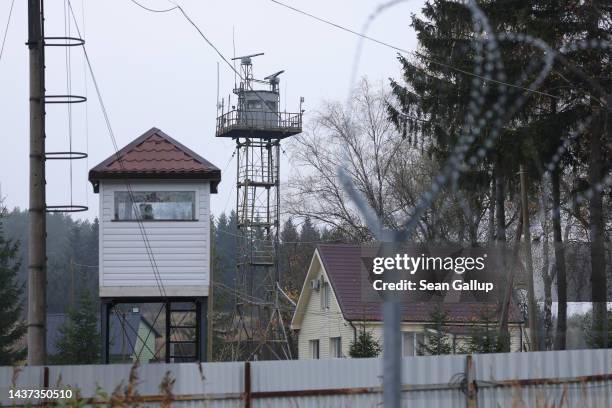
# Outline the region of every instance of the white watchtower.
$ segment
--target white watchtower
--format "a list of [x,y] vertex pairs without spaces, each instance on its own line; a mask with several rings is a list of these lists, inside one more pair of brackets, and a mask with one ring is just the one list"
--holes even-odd
[[[165,309],[165,361],[203,361],[206,351],[207,303],[210,287],[210,193],[216,193],[221,177],[220,170],[205,159],[156,128],[152,128],[119,151],[89,171],[89,179],[100,198],[99,275],[99,295],[101,299],[101,323],[103,342],[103,362],[108,362],[109,315],[117,304],[150,303],[164,304]],[[181,324],[186,321],[192,324]]]

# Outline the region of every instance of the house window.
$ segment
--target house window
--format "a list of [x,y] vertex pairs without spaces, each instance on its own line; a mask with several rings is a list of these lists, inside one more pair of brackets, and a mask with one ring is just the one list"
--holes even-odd
[[309,342],[310,354],[312,359],[319,359],[319,340],[317,339],[315,340],[310,340]]
[[341,338],[342,337],[334,337],[330,338],[330,357],[335,358],[340,358],[342,357]]
[[411,332],[402,332],[402,356],[404,357],[417,356],[420,346],[424,341],[424,337],[423,333]]
[[329,309],[330,297],[330,287],[328,282],[323,282],[322,287],[321,285],[320,299],[320,303],[321,309]]
[[133,221],[138,220],[195,220],[195,191],[137,191],[132,193],[125,191],[118,191],[114,193],[115,211],[115,220]]

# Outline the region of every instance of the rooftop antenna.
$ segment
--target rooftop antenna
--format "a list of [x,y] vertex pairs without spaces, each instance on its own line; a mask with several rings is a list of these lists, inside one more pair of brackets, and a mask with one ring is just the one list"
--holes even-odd
[[[254,80],[253,76],[252,63],[252,58],[259,56],[264,55],[264,53],[256,53],[232,58],[233,61],[240,60],[241,64],[241,69],[243,74],[241,79],[241,83],[240,87],[246,89],[252,89],[252,83]],[[241,91],[235,87],[234,93],[238,93]]]
[[235,26],[233,26],[232,28],[232,32],[233,52],[233,56],[232,60],[233,62],[234,78],[234,89],[236,89],[237,85],[237,73],[235,61],[236,59],[236,55],[235,36]]
[[251,58],[264,55],[263,51],[262,53],[258,53],[247,55],[236,57],[232,58],[232,60],[236,60],[240,59],[242,63],[246,62],[250,63],[250,58]]
[[278,76],[286,71],[282,70],[281,70],[264,78],[264,80],[269,81],[271,88],[272,91],[277,91],[278,89],[279,80]]
[[220,101],[219,97],[220,89],[219,85],[220,79],[219,80],[220,75],[219,70],[219,61],[217,61],[217,79],[216,100],[217,114],[220,108]]

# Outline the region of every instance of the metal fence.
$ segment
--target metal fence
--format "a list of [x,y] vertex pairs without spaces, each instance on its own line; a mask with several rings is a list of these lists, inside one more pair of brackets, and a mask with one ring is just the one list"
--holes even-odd
[[[9,390],[50,389],[74,389],[73,401],[60,401],[60,405],[70,406],[77,397],[88,404],[127,406],[236,407],[317,407],[382,407],[383,372],[381,359],[331,359],[321,360],[212,363],[151,364],[135,367],[128,365],[98,365],[0,368],[0,401],[3,406],[26,406],[28,402],[39,404],[43,401],[9,399]],[[402,359],[402,407],[571,407],[608,408],[612,406],[612,349],[594,350],[414,357]]]

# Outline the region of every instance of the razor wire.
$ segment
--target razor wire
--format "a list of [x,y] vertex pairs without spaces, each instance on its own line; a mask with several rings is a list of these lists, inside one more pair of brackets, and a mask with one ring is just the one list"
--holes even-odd
[[[494,146],[506,123],[510,122],[529,98],[526,94],[511,95],[509,88],[504,84],[507,80],[498,42],[511,41],[530,45],[541,51],[541,60],[532,59],[516,83],[520,86],[535,74],[535,78],[528,83],[527,88],[538,90],[552,70],[556,59],[585,80],[591,90],[600,94],[600,104],[609,110],[611,96],[596,82],[571,64],[562,54],[564,49],[558,52],[542,40],[526,34],[510,32],[495,34],[487,17],[474,0],[462,3],[470,12],[474,32],[478,34],[472,42],[475,58],[474,77],[471,82],[470,100],[461,133],[448,159],[427,191],[422,194],[411,215],[403,223],[401,228],[396,230],[385,229],[384,221],[361,193],[347,171],[350,163],[349,152],[344,151],[344,159],[337,169],[337,178],[349,199],[354,204],[374,238],[382,242],[400,242],[408,240],[422,215],[433,204],[445,185],[450,182],[454,191],[458,192],[457,181],[461,174],[480,162]],[[401,371],[397,343],[400,307],[396,299],[386,296],[383,305],[385,347],[383,364],[384,372],[384,406],[396,408],[401,405]],[[588,129],[594,117],[590,116],[577,125],[561,143],[549,162],[543,166],[545,176],[555,169],[566,150]],[[601,40],[572,42],[564,48],[571,51],[593,48],[610,49],[611,43]],[[612,175],[608,174],[576,198],[579,203],[592,197],[594,189],[599,192],[612,183]],[[486,98],[490,89],[488,80],[494,80],[499,96],[490,109],[485,109]],[[382,11],[402,1],[391,1],[380,6],[368,18],[364,27],[364,32]],[[477,151],[469,155],[469,151],[485,128],[489,129]],[[358,64],[361,51],[361,39],[355,55],[355,64]],[[509,108],[505,106],[511,96],[515,97]],[[465,198],[460,197],[460,206],[465,207]],[[351,92],[346,102],[350,104]],[[354,65],[353,72],[358,70]]]

